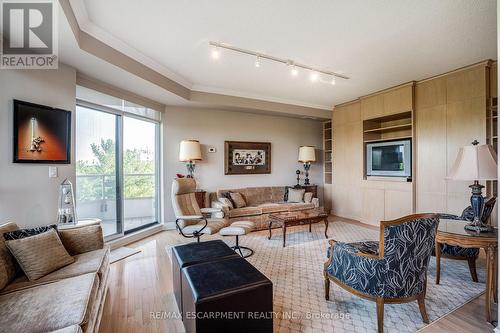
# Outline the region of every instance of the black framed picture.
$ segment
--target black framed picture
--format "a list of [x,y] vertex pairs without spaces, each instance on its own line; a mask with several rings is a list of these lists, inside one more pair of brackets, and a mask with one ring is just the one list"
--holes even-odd
[[267,174],[271,173],[271,143],[265,142],[252,142],[230,141],[225,141],[225,175],[248,174]]
[[36,163],[59,164],[70,164],[71,142],[71,112],[42,105],[16,100],[13,101],[14,107],[13,156],[13,163]]

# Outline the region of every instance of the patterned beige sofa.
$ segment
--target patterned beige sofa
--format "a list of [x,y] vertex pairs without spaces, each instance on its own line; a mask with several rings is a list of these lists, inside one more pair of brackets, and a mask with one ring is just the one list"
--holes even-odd
[[62,333],[97,332],[106,295],[109,266],[109,248],[104,245],[101,226],[96,223],[58,231],[61,240],[68,253],[75,258],[75,262],[34,281],[29,281],[21,270],[5,245],[3,233],[19,229],[15,223],[0,224],[0,281],[8,281],[7,285],[0,291],[0,331],[12,333],[19,332],[52,332]]
[[[229,219],[230,223],[237,221],[247,220],[255,223],[255,230],[262,230],[268,228],[268,216],[273,213],[311,209],[319,206],[319,200],[314,197],[310,203],[288,203],[284,202],[285,190],[286,186],[275,186],[273,187],[253,187],[233,189],[220,189],[216,192],[210,193],[210,197],[211,206],[217,208],[224,208],[226,215]],[[222,206],[218,199],[226,192],[236,192],[241,193],[247,203],[247,207],[230,209],[226,206]]]

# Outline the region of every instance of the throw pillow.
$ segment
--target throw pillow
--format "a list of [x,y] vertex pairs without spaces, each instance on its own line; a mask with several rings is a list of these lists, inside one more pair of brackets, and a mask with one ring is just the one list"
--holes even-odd
[[228,207],[229,209],[233,209],[234,207],[232,201],[225,197],[221,197],[223,198],[219,198],[219,202],[223,204],[223,205]]
[[233,200],[235,209],[236,208],[241,208],[246,207],[246,202],[242,194],[235,192],[230,192],[231,199]]
[[48,231],[52,229],[58,230],[57,229],[57,225],[53,225],[43,226],[31,228],[24,229],[20,229],[13,231],[4,233],[3,236],[5,240],[13,240],[20,239],[40,234]]
[[303,201],[305,190],[306,189],[291,189],[291,187],[288,191],[288,201],[286,202],[293,203],[302,203]]
[[84,253],[89,252],[96,249],[100,249],[104,248],[104,242],[102,234],[102,229],[100,225],[88,225],[90,226],[72,228],[59,230],[58,233],[60,239],[64,247],[70,255],[75,255]]
[[311,192],[307,192],[305,193],[304,194],[304,203],[311,203],[313,198],[313,193]]
[[76,260],[69,255],[67,251],[64,247],[55,229],[51,228],[49,231],[36,235],[14,240],[8,240],[5,242],[7,247],[15,258],[30,281],[36,280],[60,268],[72,263]]
[[221,195],[223,198],[227,198],[231,203],[232,207],[234,208],[236,207],[234,202],[232,198],[231,197],[231,192],[222,192]]

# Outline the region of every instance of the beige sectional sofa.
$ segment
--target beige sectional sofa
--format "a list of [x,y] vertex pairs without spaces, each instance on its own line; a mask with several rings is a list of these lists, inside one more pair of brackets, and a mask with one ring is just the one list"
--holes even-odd
[[40,278],[34,281],[29,281],[17,264],[7,248],[3,239],[3,233],[19,229],[14,223],[0,224],[0,279],[11,276],[10,280],[6,286],[0,290],[0,331],[12,333],[22,332],[39,333],[50,332],[65,333],[88,332],[97,332],[106,296],[109,267],[109,248],[104,245],[101,226],[97,223],[57,231],[61,240],[68,253],[75,259],[73,263]]
[[[273,213],[311,209],[319,206],[319,200],[314,197],[310,203],[288,203],[284,201],[286,187],[282,186],[275,186],[271,187],[253,187],[233,189],[220,189],[216,192],[210,193],[210,198],[211,206],[217,208],[223,208],[230,223],[237,221],[247,220],[255,223],[255,230],[262,230],[268,228],[268,216]],[[224,192],[236,192],[242,194],[246,202],[246,207],[229,209],[227,206],[223,206],[219,200]]]

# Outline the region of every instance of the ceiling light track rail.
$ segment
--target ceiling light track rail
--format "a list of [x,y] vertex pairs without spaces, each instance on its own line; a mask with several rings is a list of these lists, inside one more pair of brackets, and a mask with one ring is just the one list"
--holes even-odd
[[320,69],[310,66],[296,62],[290,59],[285,59],[266,54],[245,49],[233,46],[225,43],[209,41],[209,45],[218,48],[225,49],[244,54],[250,55],[257,58],[258,60],[262,59],[266,59],[272,61],[281,63],[286,65],[311,71],[327,75],[344,79],[350,79],[349,77],[339,73],[326,70]]

